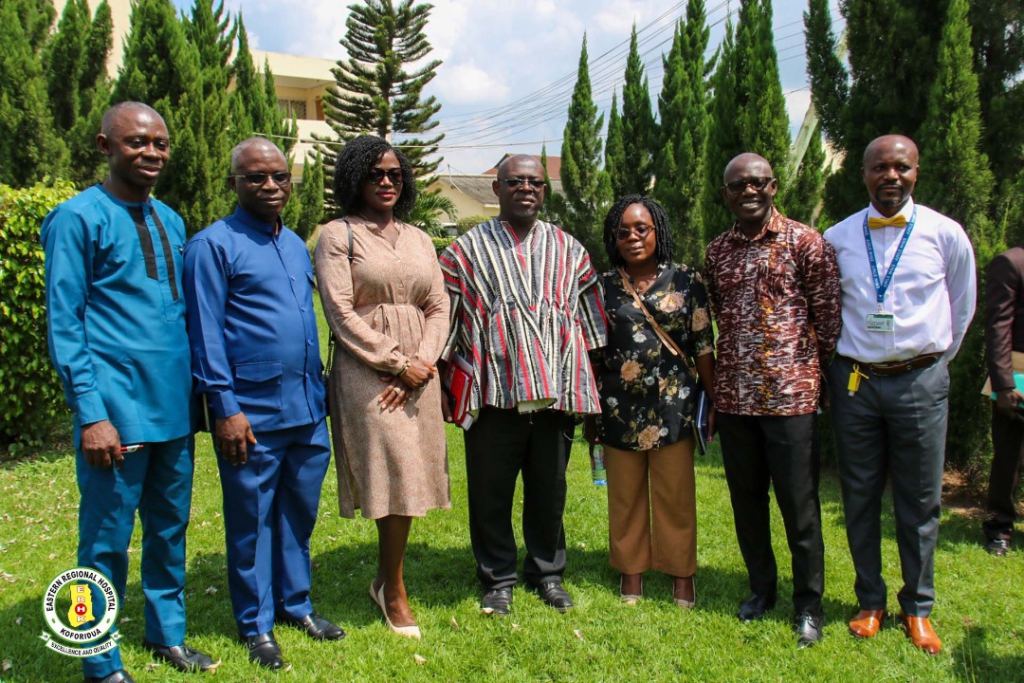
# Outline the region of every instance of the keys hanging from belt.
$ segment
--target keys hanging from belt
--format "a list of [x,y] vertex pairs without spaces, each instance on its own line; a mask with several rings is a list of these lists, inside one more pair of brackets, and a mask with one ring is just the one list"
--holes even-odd
[[859,364],[854,364],[848,382],[848,395],[852,397],[859,389],[861,379],[870,379],[869,376],[861,372]]

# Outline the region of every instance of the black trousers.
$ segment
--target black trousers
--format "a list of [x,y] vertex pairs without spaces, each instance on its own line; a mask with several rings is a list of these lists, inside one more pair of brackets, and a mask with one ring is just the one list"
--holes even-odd
[[521,471],[523,479],[523,537],[527,551],[523,574],[527,583],[533,585],[562,578],[566,563],[563,517],[567,489],[565,475],[569,459],[575,425],[574,420],[563,412],[548,410],[522,414],[516,410],[485,407],[465,436],[470,532],[473,551],[477,562],[477,575],[487,590],[517,584],[517,548],[511,520],[517,479]]
[[993,401],[992,416],[992,427],[993,457],[988,492],[988,507],[989,517],[982,525],[988,540],[999,539],[1009,540],[1016,520],[1015,493],[1019,481],[1022,456],[1024,449],[1024,422],[1007,418],[997,411]]
[[813,445],[814,415],[782,416],[751,416],[719,413],[716,417],[718,432],[720,436],[726,477],[730,492],[738,541],[748,573],[751,591],[760,594],[774,595],[777,589],[778,571],[771,541],[769,502],[769,487],[772,483],[783,520],[792,557],[794,612],[820,615],[824,583],[824,558],[819,495],[820,459]]

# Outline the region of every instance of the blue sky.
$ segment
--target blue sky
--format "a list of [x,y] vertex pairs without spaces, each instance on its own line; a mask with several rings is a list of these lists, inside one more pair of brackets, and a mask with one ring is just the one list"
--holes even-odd
[[[614,89],[620,92],[631,26],[635,21],[654,98],[661,87],[661,57],[670,45],[672,24],[684,14],[686,3],[638,0],[435,0],[426,34],[433,47],[433,57],[444,61],[426,92],[436,96],[443,106],[437,118],[447,136],[441,152],[446,161],[441,170],[456,173],[480,173],[507,152],[539,153],[545,140],[549,154],[558,156],[583,36],[587,34],[594,99],[600,108],[608,110]],[[338,42],[343,34],[348,2],[332,0],[224,0],[228,11],[241,11],[254,48],[337,60],[345,56]],[[802,20],[807,0],[775,0],[774,23],[781,76],[794,134],[809,104]],[[738,1],[706,0],[713,47],[722,39],[727,12],[736,12]],[[843,27],[834,0],[833,13],[837,32]],[[193,0],[173,0],[179,8],[188,9]]]

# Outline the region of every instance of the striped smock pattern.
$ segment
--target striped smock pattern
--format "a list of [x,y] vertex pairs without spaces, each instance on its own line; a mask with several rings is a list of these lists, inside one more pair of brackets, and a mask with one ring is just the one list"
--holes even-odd
[[539,220],[522,243],[509,226],[495,219],[478,225],[451,244],[439,258],[451,304],[452,327],[442,358],[447,359],[457,352],[473,367],[474,387],[468,408],[475,411],[487,405],[502,408],[548,408],[577,413],[599,413],[598,394],[587,351],[606,345],[607,323],[600,286],[588,254],[579,242],[556,226]]

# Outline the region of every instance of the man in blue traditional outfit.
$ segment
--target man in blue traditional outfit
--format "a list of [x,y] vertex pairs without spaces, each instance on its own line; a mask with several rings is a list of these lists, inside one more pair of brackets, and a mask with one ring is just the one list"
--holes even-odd
[[303,240],[283,225],[280,215],[290,195],[291,181],[286,159],[277,147],[265,139],[254,138],[243,141],[232,150],[229,184],[238,197],[237,211],[195,235],[184,249],[184,291],[188,309],[188,331],[197,389],[207,404],[222,483],[230,595],[240,638],[249,648],[249,660],[271,669],[287,669],[272,631],[276,621],[295,625],[316,640],[340,640],[344,630],[314,612],[310,598],[311,572],[309,545],[330,453],[316,317],[312,299],[313,275],[309,253]]
[[[142,524],[141,578],[145,600],[145,647],[181,671],[208,670],[217,666],[209,656],[185,646],[185,538],[191,503],[193,456],[189,407],[191,383],[184,300],[181,294],[181,256],[186,230],[180,215],[149,195],[169,157],[169,134],[161,115],[143,103],[124,102],[106,111],[96,143],[110,165],[108,178],[54,209],[42,224],[41,237],[46,257],[46,292],[49,350],[73,414],[77,477],[80,494],[78,564],[98,570],[112,581],[123,603],[127,580],[129,546],[137,510]],[[86,683],[130,683],[133,679],[123,668],[118,648],[82,660]]]

